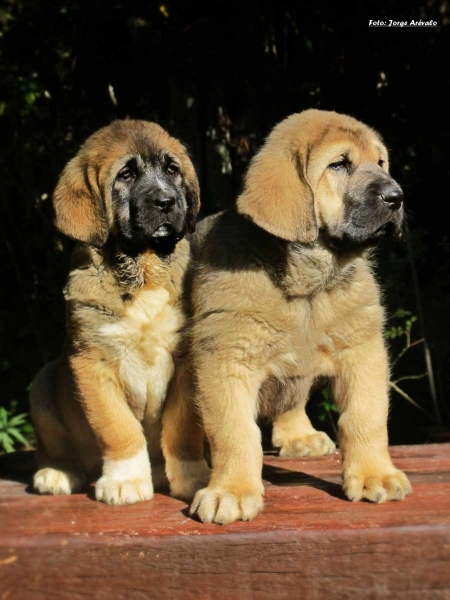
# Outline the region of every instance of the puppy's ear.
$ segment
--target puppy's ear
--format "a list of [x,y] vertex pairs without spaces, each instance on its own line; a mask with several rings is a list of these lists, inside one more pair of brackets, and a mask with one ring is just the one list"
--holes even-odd
[[186,225],[190,234],[195,231],[197,216],[200,209],[200,191],[198,179],[193,164],[185,151],[182,160],[184,175],[184,181],[186,188],[186,193],[188,208],[186,218]]
[[59,231],[72,238],[98,247],[103,246],[108,237],[109,231],[105,208],[98,183],[90,177],[88,161],[77,155],[67,164],[62,173],[53,194],[53,204],[55,212],[55,224]]
[[248,215],[254,223],[276,236],[289,241],[310,244],[317,239],[318,231],[314,207],[314,199],[312,190],[307,180],[303,162],[298,153],[284,148],[274,148],[274,144],[267,143],[253,159],[246,176],[244,190],[237,202],[238,211],[242,214]]

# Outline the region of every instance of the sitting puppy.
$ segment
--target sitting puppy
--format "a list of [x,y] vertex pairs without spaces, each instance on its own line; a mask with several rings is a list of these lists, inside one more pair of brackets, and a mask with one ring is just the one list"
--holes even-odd
[[[309,110],[289,117],[276,127],[250,165],[237,207],[208,219],[197,228],[198,259],[191,283],[192,321],[192,356],[196,379],[196,399],[211,448],[213,470],[209,486],[196,493],[191,509],[204,522],[226,523],[254,518],[263,506],[262,462],[263,458],[257,416],[273,418],[273,442],[283,456],[320,456],[336,450],[330,438],[312,427],[305,410],[311,386],[320,375],[331,378],[334,397],[340,412],[339,440],[343,461],[343,487],[349,500],[367,499],[376,502],[404,498],[411,490],[407,477],[394,466],[389,455],[387,429],[389,365],[383,337],[384,317],[379,290],[372,271],[370,248],[387,235],[399,236],[403,219],[403,194],[398,184],[389,176],[387,151],[378,133],[353,118],[331,112]],[[172,488],[174,495],[187,496],[193,492],[192,479],[179,480],[192,466],[175,443],[165,450],[170,472],[176,475]],[[187,411],[174,408],[188,402],[183,395],[190,385],[180,383],[178,396],[168,408],[171,418],[170,426],[184,432]]]
[[36,432],[38,471],[34,477],[34,488],[43,494],[70,494],[80,489],[86,481],[101,473],[95,492],[97,499],[112,504],[128,504],[152,498],[153,490],[149,453],[154,461],[153,484],[165,480],[160,442],[162,409],[168,385],[174,371],[174,358],[184,320],[180,304],[180,291],[189,256],[189,244],[183,237],[186,231],[193,231],[199,206],[199,186],[193,166],[183,146],[158,125],[143,121],[125,120],[115,122],[93,134],[64,169],[53,196],[57,228],[79,242],[74,252],[72,268],[64,291],[67,317],[67,339],[62,357],[46,365],[33,381],[30,401],[32,418]]

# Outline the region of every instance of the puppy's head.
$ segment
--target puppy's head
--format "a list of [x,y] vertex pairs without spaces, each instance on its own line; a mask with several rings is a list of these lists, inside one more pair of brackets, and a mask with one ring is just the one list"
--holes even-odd
[[400,234],[403,217],[403,194],[401,188],[389,175],[387,151],[379,135],[367,126],[350,117],[327,111],[308,110],[289,117],[275,127],[261,150],[252,161],[246,179],[244,191],[238,200],[238,211],[247,215],[258,225],[283,239],[308,244],[313,243],[320,235],[328,245],[335,249],[357,249],[373,245],[385,235]]
[[194,168],[182,144],[171,136],[157,124],[133,119],[114,122],[96,132],[83,144],[78,153],[66,166],[61,175],[53,196],[56,219],[55,223],[60,231],[72,238],[99,247],[105,244],[109,236],[114,236],[138,250],[149,246],[170,251],[187,231],[193,232],[199,207],[199,187]]

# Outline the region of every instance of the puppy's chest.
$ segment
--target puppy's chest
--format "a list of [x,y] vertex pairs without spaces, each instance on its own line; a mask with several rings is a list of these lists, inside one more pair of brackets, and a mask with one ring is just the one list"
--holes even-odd
[[348,347],[348,340],[346,328],[338,319],[331,306],[317,311],[316,307],[310,306],[303,308],[292,320],[293,325],[285,339],[285,344],[274,361],[273,374],[279,375],[283,377],[332,376],[335,371],[336,358],[341,351]]
[[162,287],[156,290],[140,290],[126,307],[122,316],[114,323],[102,327],[102,338],[109,348],[109,352],[130,406],[136,417],[142,420],[145,413],[157,415],[165,398],[167,387],[174,371],[173,356],[178,343],[184,320],[181,310],[172,300],[168,291]]
[[281,351],[272,363],[271,374],[281,377],[302,377],[311,376],[316,377],[320,375],[333,376],[335,368],[333,359],[336,353],[336,339],[325,332],[315,336],[310,334],[300,340],[298,336],[294,336],[295,340],[293,344]]

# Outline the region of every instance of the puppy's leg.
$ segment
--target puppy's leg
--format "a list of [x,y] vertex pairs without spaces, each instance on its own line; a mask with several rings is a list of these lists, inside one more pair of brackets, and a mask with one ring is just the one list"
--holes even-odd
[[263,458],[260,431],[255,421],[256,415],[258,393],[263,377],[240,365],[223,363],[218,369],[217,361],[210,363],[206,360],[198,365],[199,402],[206,433],[210,442],[213,468],[211,480],[208,487],[197,492],[191,507],[191,514],[196,513],[203,522],[210,523],[226,524],[236,520],[251,520],[259,513],[263,506],[262,462]]
[[[76,451],[72,448],[65,431],[55,414],[49,412],[41,413],[39,419],[33,418],[37,437],[36,462],[40,466],[33,479],[33,488],[41,494],[66,495],[80,492],[86,483],[86,473],[80,467],[76,460]],[[47,440],[46,445],[41,441],[40,436]]]
[[[67,495],[79,492],[84,487],[86,480],[84,473],[72,469],[67,465],[48,458],[39,461],[41,467],[35,474],[33,480],[33,488],[41,494],[62,495]],[[48,463],[48,467],[43,466]]]
[[343,482],[344,492],[350,500],[355,501],[365,498],[374,502],[402,499],[411,492],[411,486],[405,474],[394,467],[389,454],[387,428],[388,406],[388,367],[387,354],[381,335],[377,334],[371,341],[343,351],[340,355],[334,385],[334,393],[341,415],[339,421],[339,442],[343,460]]
[[289,382],[280,393],[292,394],[297,406],[277,417],[274,422],[272,437],[272,445],[280,449],[280,456],[287,457],[320,456],[326,455],[335,451],[336,447],[327,434],[314,429],[306,413],[305,409],[313,379],[312,377],[302,377]]
[[210,477],[210,470],[204,458],[204,432],[200,416],[194,404],[194,398],[192,376],[192,366],[185,361],[177,366],[174,378],[170,386],[163,416],[163,423],[162,446],[166,462],[166,474],[170,483],[171,495],[191,501],[198,490],[208,485]]
[[39,469],[34,476],[33,483],[33,488],[42,494],[64,495],[75,493],[81,490],[86,482],[86,476],[77,459],[77,453],[69,439],[68,433],[61,422],[56,399],[58,379],[62,362],[58,359],[46,365],[40,370],[32,384],[30,396],[30,411],[37,438],[36,459]]
[[71,358],[71,365],[79,395],[83,403],[87,418],[102,451],[103,461],[102,477],[97,481],[95,489],[96,499],[110,504],[128,504],[151,499],[153,495],[150,464],[146,440],[141,425],[135,418],[128,405],[122,389],[110,367],[104,362],[80,356]]
[[147,415],[144,419],[144,431],[147,442],[147,446],[151,462],[151,471],[153,486],[155,490],[168,490],[169,484],[166,474],[164,457],[161,448],[162,425],[161,420],[161,415],[157,418],[149,419]]

